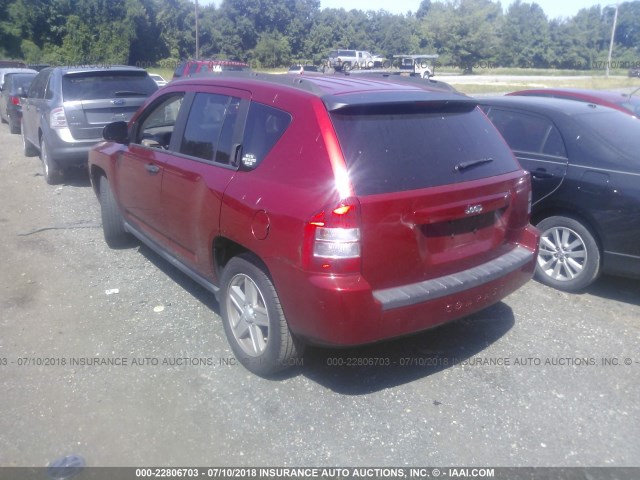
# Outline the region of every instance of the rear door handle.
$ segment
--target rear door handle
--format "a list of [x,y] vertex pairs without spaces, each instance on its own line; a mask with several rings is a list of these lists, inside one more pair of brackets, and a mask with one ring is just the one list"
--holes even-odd
[[157,174],[160,170],[160,169],[157,165],[150,163],[145,165],[145,168],[149,174],[153,175]]
[[554,175],[550,173],[549,173],[544,169],[538,169],[536,170],[531,172],[531,174],[534,178],[545,179],[549,179],[554,177]]

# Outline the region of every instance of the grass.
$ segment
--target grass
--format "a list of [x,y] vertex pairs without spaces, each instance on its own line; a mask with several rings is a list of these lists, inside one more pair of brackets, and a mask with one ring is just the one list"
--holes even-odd
[[612,77],[608,78],[602,77],[568,78],[559,77],[552,79],[523,79],[523,81],[515,81],[511,80],[504,82],[483,82],[480,76],[477,81],[461,83],[453,81],[449,82],[460,91],[467,94],[490,93],[502,93],[531,88],[578,88],[602,90],[608,90],[626,88],[640,87],[640,79],[624,77]]
[[160,75],[167,81],[171,81],[171,80],[173,76],[173,71],[172,69],[162,68],[151,68],[147,69],[149,73],[159,74]]
[[[509,68],[505,67],[489,68],[480,66],[474,69],[472,76],[492,75],[541,76],[604,76],[604,70],[580,70],[558,69],[551,68],[547,69],[525,68]],[[436,68],[436,73],[443,75],[445,74],[462,74],[462,70],[458,69],[451,69],[444,67]],[[627,75],[627,70],[621,69],[610,69],[610,75],[614,76]]]

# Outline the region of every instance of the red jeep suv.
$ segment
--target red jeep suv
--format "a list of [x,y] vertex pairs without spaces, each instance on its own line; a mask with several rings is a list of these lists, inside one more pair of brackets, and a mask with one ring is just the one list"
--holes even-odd
[[530,179],[493,126],[471,98],[403,80],[356,77],[233,74],[175,81],[154,94],[128,123],[115,122],[104,128],[105,140],[91,151],[89,161],[92,184],[100,201],[105,239],[110,246],[123,246],[131,233],[217,296],[228,341],[239,361],[252,372],[265,376],[290,365],[308,343],[337,346],[365,344],[420,331],[465,316],[497,302],[533,277],[539,234],[528,222],[531,205]]

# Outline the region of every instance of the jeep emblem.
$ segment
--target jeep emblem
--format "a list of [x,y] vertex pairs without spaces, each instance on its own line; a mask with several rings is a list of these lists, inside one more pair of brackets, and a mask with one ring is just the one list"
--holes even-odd
[[470,205],[466,207],[465,214],[468,215],[472,215],[482,213],[484,207],[480,204],[476,205]]

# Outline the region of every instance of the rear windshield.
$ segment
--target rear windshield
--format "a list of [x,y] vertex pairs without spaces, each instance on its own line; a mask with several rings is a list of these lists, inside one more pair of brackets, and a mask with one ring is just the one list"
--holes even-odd
[[14,92],[18,90],[18,88],[22,88],[25,93],[27,91],[30,84],[34,78],[36,74],[11,74],[11,83],[12,91]]
[[68,74],[63,76],[62,87],[64,101],[87,100],[123,97],[146,97],[155,92],[158,88],[157,84],[150,78],[146,72],[128,72],[102,71],[100,72],[88,72]]
[[636,165],[640,164],[640,160],[638,160],[638,152],[640,152],[640,119],[634,117],[623,113],[612,110],[602,111],[576,115],[574,117],[577,123],[584,128],[586,128],[585,137],[595,137],[600,139],[604,143],[609,145],[632,161]]
[[439,106],[424,104],[361,107],[341,109],[331,113],[349,171],[349,175],[357,195],[367,195],[419,189],[474,180],[514,171],[520,168],[511,152],[488,119],[476,108],[470,109],[469,104]]

